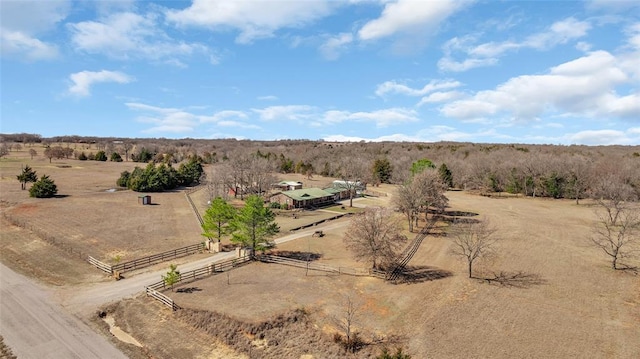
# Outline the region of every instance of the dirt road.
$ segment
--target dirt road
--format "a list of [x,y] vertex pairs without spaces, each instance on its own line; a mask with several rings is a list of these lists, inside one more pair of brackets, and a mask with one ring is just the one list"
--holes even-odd
[[[144,293],[145,286],[159,281],[166,272],[166,268],[158,271],[143,272],[116,282],[109,282],[97,283],[90,286],[80,288],[75,286],[57,290],[57,301],[74,314],[88,315],[102,305]],[[275,239],[276,245],[300,238],[311,236],[317,230],[327,230],[336,229],[348,225],[349,221],[339,220],[334,222],[326,223],[293,233]],[[206,258],[179,265],[179,269],[182,273],[204,267],[209,264],[234,258],[236,252],[221,252]]]
[[50,291],[35,284],[29,279],[0,264],[0,311],[2,319],[0,323],[0,331],[6,343],[19,358],[115,358],[127,358],[104,338],[74,316],[65,312],[60,306],[52,301],[52,295]]

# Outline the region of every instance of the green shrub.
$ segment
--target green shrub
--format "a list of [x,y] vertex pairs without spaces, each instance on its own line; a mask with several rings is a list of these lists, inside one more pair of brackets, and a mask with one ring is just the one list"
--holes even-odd
[[41,198],[49,198],[55,196],[57,193],[57,187],[54,182],[54,181],[50,179],[47,175],[43,175],[39,180],[35,182],[29,190],[30,197]]
[[110,161],[115,162],[122,162],[123,160],[121,156],[121,155],[116,152],[112,152],[111,156],[110,157]]
[[78,156],[78,160],[85,161],[88,159],[86,154],[83,152],[81,152]]

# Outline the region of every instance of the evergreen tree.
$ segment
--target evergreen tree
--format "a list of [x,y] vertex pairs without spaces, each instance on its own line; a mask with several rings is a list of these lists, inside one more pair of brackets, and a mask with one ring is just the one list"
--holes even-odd
[[202,227],[203,231],[202,235],[209,238],[216,238],[220,242],[222,236],[230,232],[229,222],[233,219],[236,213],[236,209],[220,197],[216,197],[211,203],[204,216]]
[[376,159],[373,166],[373,170],[374,178],[378,180],[380,184],[381,183],[390,183],[392,172],[392,165],[386,157],[381,159]]
[[413,177],[414,176],[422,172],[426,169],[434,169],[437,167],[428,159],[424,158],[416,161],[412,163],[410,170],[410,171]]
[[169,270],[166,275],[162,276],[162,278],[166,285],[170,287],[173,293],[174,288],[174,285],[180,281],[180,273],[177,269],[177,265],[175,264],[170,264],[169,269]]
[[270,245],[267,241],[272,236],[279,232],[279,228],[275,222],[275,216],[269,208],[264,206],[263,200],[258,195],[252,195],[247,198],[244,206],[230,223],[233,233],[232,241],[241,244],[254,250],[264,250]]
[[201,177],[204,171],[202,165],[201,166],[202,159],[196,156],[192,156],[187,163],[184,163],[179,166],[178,172],[180,180],[180,184],[186,186],[199,183]]
[[50,179],[47,175],[43,175],[39,180],[35,182],[31,188],[29,189],[30,197],[41,198],[49,198],[55,196],[57,193],[57,187],[54,182],[54,181]]
[[107,156],[105,152],[105,151],[100,150],[102,151],[98,151],[95,155],[94,160],[99,161],[107,161]]
[[453,187],[453,177],[452,173],[444,163],[439,167],[438,171],[441,179],[443,183],[445,183],[449,188]]
[[112,153],[110,157],[110,161],[115,162],[121,162],[123,161],[121,155],[116,152],[112,152]]
[[37,181],[38,179],[36,173],[30,166],[26,165],[22,170],[22,171],[17,177],[21,184],[21,189],[24,190],[26,189],[26,184],[30,182],[32,183]]

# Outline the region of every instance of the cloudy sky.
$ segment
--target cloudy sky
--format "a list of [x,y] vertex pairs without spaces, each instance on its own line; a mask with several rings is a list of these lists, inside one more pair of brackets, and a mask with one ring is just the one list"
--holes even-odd
[[346,140],[441,141],[571,144],[640,144],[640,6],[634,1],[599,0],[581,1],[368,0],[254,0],[132,1],[52,0],[28,1],[0,0],[1,76],[1,133],[30,132],[48,136],[69,135],[129,137]]

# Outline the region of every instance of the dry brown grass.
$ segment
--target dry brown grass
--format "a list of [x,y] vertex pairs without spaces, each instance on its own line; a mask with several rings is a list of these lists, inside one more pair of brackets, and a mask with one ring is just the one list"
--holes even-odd
[[[237,320],[255,323],[264,322],[296,308],[305,308],[312,323],[329,337],[336,329],[334,318],[342,313],[345,294],[359,298],[360,315],[354,324],[366,340],[395,339],[415,358],[514,358],[556,358],[561,357],[640,358],[640,277],[627,272],[611,270],[606,257],[589,245],[588,238],[594,220],[593,207],[586,205],[577,206],[571,201],[522,198],[491,198],[449,191],[451,210],[473,212],[487,217],[499,230],[501,240],[499,256],[476,265],[476,276],[491,278],[500,275],[501,281],[470,280],[466,277],[464,264],[449,254],[449,239],[445,236],[429,236],[409,264],[417,278],[406,284],[388,284],[377,279],[329,275],[297,268],[257,263],[230,272],[228,285],[226,274],[187,284],[201,290],[188,293],[169,293],[178,304],[196,310],[214,310]],[[3,204],[0,209],[93,253],[108,259],[120,250],[128,257],[200,241],[199,227],[182,193],[152,194],[156,206],[140,206],[133,192],[107,192],[121,171],[133,169],[134,163],[108,163],[40,160],[28,161],[12,153],[10,158],[0,160],[0,193]],[[147,298],[122,302],[116,312],[117,324],[142,342],[155,357],[209,357],[213,339],[202,331],[194,329]],[[35,263],[42,262],[44,272],[51,271],[50,282],[62,281],[62,263],[42,259],[49,249],[23,229],[8,226],[2,223],[2,259],[30,269],[32,275],[39,276]],[[319,261],[338,266],[364,266],[353,261],[342,245],[343,230],[328,230],[325,237],[302,239],[282,244],[280,250],[320,253]],[[24,160],[40,174],[49,174],[56,181],[64,198],[45,200],[30,199],[15,179]],[[367,205],[385,204],[390,196],[358,202]],[[447,276],[429,276],[434,272],[455,274]],[[56,167],[65,163],[72,168]],[[71,270],[81,271],[80,265]]]
[[[71,160],[54,160],[52,164],[41,158],[30,161],[26,150],[24,156],[15,153],[0,162],[0,189],[5,205],[3,211],[9,221],[16,225],[33,231],[43,237],[49,237],[56,242],[72,247],[78,251],[95,257],[108,263],[114,263],[118,257],[124,261],[196,243],[203,241],[198,223],[182,191],[151,193],[153,205],[143,206],[138,203],[138,193],[126,190],[110,192],[121,172],[142,164],[128,162],[121,163]],[[58,185],[58,197],[49,199],[28,198],[28,191],[21,191],[19,182],[15,178],[24,162],[29,164],[39,175],[48,174]]]
[[[325,329],[328,335],[336,329],[331,318],[340,315],[344,294],[356,295],[362,304],[356,325],[366,340],[382,339],[392,333],[400,337],[402,345],[415,357],[495,357],[502,358],[525,357],[590,357],[635,358],[640,355],[640,283],[639,276],[609,269],[606,258],[589,246],[587,240],[594,217],[592,207],[565,201],[515,198],[497,199],[471,195],[461,192],[450,192],[451,210],[474,212],[487,217],[500,229],[501,242],[500,255],[492,260],[478,263],[476,276],[492,278],[502,273],[502,280],[490,282],[466,278],[464,265],[449,254],[449,238],[441,236],[429,236],[409,265],[415,269],[449,271],[456,275],[433,278],[426,276],[409,284],[389,284],[376,279],[329,275],[311,271],[307,277],[304,269],[257,263],[230,272],[230,285],[224,275],[189,284],[201,290],[190,293],[176,293],[172,295],[178,304],[195,309],[213,309],[242,320],[264,320],[293,308],[306,307],[317,326]],[[339,234],[329,233],[328,237],[285,243],[279,249],[306,251],[321,253],[320,262],[354,264],[340,247]]]

